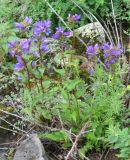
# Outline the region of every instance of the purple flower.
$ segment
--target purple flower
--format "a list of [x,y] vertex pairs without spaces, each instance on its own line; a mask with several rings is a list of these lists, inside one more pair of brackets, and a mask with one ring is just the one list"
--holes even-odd
[[75,14],[75,21],[79,21],[81,17],[81,15]]
[[104,43],[102,47],[104,51],[108,51],[111,47],[110,47],[109,43],[105,43],[105,45]]
[[36,63],[35,61],[32,61],[31,66],[34,67],[35,67]]
[[17,62],[19,63],[23,63],[22,57],[20,56],[16,56]]
[[94,69],[92,68],[89,69],[89,74],[92,76],[94,73]]
[[89,60],[90,59],[94,58],[95,56],[99,54],[100,53],[98,53],[100,48],[98,44],[94,45],[96,46],[91,45],[87,47],[87,52]]
[[17,80],[21,81],[23,79],[21,78],[23,77],[19,76],[18,75]]
[[28,31],[28,28],[25,28],[32,23],[32,19],[28,17],[26,17],[23,22],[19,23],[17,23],[16,21],[15,26],[18,30],[23,31],[23,30]]
[[59,26],[59,27],[56,28],[56,33],[52,35],[52,38],[55,39],[61,39],[59,38],[63,37],[64,33],[63,28]]
[[34,52],[31,54],[35,57],[39,57],[39,53],[38,52]]
[[122,47],[120,47],[122,46],[118,47],[111,45],[109,45],[109,43],[105,43],[104,45],[103,43],[102,49],[103,47],[103,52],[104,54],[103,55],[105,59],[106,63],[107,68],[108,67],[114,63],[116,61],[117,61],[122,52]]
[[26,40],[21,40],[20,45],[24,53],[27,54],[29,51],[31,43],[31,40],[29,39],[24,39]]
[[17,60],[17,62],[14,67],[14,70],[17,71],[21,70],[24,66],[24,64],[22,58],[20,56],[16,56]]
[[52,38],[55,39],[60,39],[64,37],[69,37],[73,34],[72,33],[71,31],[64,32],[63,28],[59,26],[59,27],[56,28],[56,33],[52,35]]
[[90,54],[94,52],[94,46],[90,45],[92,46],[88,46],[87,49],[87,53]]
[[28,17],[27,16],[24,20],[24,24],[25,23],[28,25],[32,23],[32,19]]
[[13,41],[8,43],[8,48],[11,49],[15,47],[16,45],[16,41]]
[[121,44],[118,45],[118,47],[121,55],[122,52],[123,54],[123,48]]
[[112,54],[113,56],[118,57],[120,54],[120,50],[114,48],[110,49],[111,56]]
[[41,35],[43,33],[47,35],[49,35],[51,32],[51,28],[50,30],[51,25],[51,21],[49,20],[45,20],[43,21],[39,21],[35,24],[34,29],[34,36],[35,38],[39,38]]
[[16,41],[11,41],[13,42],[8,43],[8,48],[10,49],[9,52],[12,57],[14,57],[16,54],[15,48],[17,43]]
[[43,21],[44,33],[45,31],[46,35],[49,35],[51,33],[51,29],[50,29],[52,22],[49,20],[45,20]]
[[16,21],[15,26],[16,28],[21,31],[24,29],[24,25],[21,23],[17,23]]
[[45,43],[41,44],[41,49],[44,53],[48,53],[49,52],[49,48],[48,48],[47,44],[43,44]]
[[16,51],[15,50],[11,50],[12,51],[9,51],[10,54],[13,58],[16,54]]
[[105,63],[107,67],[108,67],[113,64],[114,64],[115,60],[113,57],[112,59],[111,59]]
[[103,54],[104,58],[106,58],[110,57],[110,54],[106,53]]
[[116,56],[114,57],[119,57],[123,51],[122,46],[120,44],[119,46],[115,47],[117,46],[111,48],[110,51],[111,55]]
[[21,70],[24,66],[25,65],[21,62],[19,62],[15,64],[14,69],[16,71],[17,71]]
[[70,31],[64,32],[64,36],[67,37],[71,37],[73,35],[72,31],[68,30]]
[[92,59],[100,53],[102,52],[100,51],[102,51],[105,63],[107,67],[108,67],[113,64],[118,60],[120,55],[121,55],[122,51],[122,49],[121,45],[117,47],[117,46],[110,45],[109,43],[105,43],[101,46],[100,46],[97,44],[93,46],[93,45],[88,46],[87,49],[88,58],[91,60]]
[[69,14],[67,19],[68,19],[69,24],[70,23],[74,22],[78,22],[80,19],[81,17],[82,16],[77,14],[73,15]]
[[46,37],[44,37],[42,38],[41,47],[40,45],[41,50],[45,53],[48,53],[49,52],[48,43],[46,39]]
[[94,44],[96,45],[94,47],[95,51],[99,51],[100,47],[98,44]]

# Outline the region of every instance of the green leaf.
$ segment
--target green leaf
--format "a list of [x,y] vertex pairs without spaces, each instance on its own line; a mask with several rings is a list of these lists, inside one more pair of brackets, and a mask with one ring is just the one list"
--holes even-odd
[[75,109],[71,114],[72,121],[76,124],[77,124],[77,111]]
[[67,142],[69,139],[67,133],[63,131],[56,131],[58,132],[48,133],[40,134],[40,136],[39,134],[40,138],[46,138],[59,142],[63,141]]
[[45,68],[43,67],[39,67],[38,70],[40,71],[41,75],[43,75],[45,71]]
[[65,92],[65,90],[61,88],[60,91],[61,89],[61,93],[64,99],[68,101],[68,96],[69,92],[68,94],[66,90]]
[[127,87],[128,88],[126,89],[130,91],[130,85],[128,85]]
[[62,76],[66,75],[65,74],[65,70],[63,69],[58,69],[54,68],[55,72],[56,72]]
[[42,109],[40,113],[42,113],[42,116],[47,119],[51,120],[52,118],[51,113],[50,115],[49,111],[44,109],[42,112]]
[[50,87],[51,83],[51,81],[47,80],[43,82],[43,87],[46,88],[46,89]]
[[64,84],[64,88],[67,88],[68,91],[72,91],[73,90],[77,88],[75,87],[83,81],[79,79],[75,79],[73,80],[67,80]]

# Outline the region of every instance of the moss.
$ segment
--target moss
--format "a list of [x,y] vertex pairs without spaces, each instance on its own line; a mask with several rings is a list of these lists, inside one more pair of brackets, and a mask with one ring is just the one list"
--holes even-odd
[[[0,110],[6,111],[10,113],[12,113],[14,111],[14,107],[8,106],[1,104],[0,105]],[[4,114],[4,113],[0,111],[0,116]]]

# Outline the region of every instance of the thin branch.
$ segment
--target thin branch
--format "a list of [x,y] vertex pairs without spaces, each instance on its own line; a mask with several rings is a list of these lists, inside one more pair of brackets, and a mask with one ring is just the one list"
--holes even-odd
[[114,23],[117,36],[118,43],[117,41],[118,45],[117,43],[118,47],[120,43],[119,35],[118,31],[117,26],[116,18],[114,9],[113,0],[111,0],[112,11],[113,15]]
[[0,150],[8,150],[10,148],[0,148]]
[[[10,129],[0,126],[0,128],[6,130],[10,131],[14,133],[18,133],[17,131]],[[21,133],[19,133],[19,134],[20,134]]]
[[18,127],[12,124],[6,120],[4,118],[0,117],[1,120],[5,122],[11,126],[12,126],[19,131],[20,131],[26,134],[26,132]]
[[65,160],[69,160],[75,150],[76,149],[77,149],[78,142],[80,138],[83,134],[84,131],[85,133],[85,131],[88,127],[88,123],[87,121],[76,137],[74,142],[72,146],[65,159]]
[[16,144],[16,142],[9,142],[7,143],[1,143],[0,146],[3,146],[12,144]]
[[83,154],[81,152],[81,154],[84,158],[86,160],[91,160]]
[[25,118],[12,113],[5,111],[1,109],[0,108],[0,112],[10,115],[16,117],[25,121],[29,121],[30,122],[29,120]]

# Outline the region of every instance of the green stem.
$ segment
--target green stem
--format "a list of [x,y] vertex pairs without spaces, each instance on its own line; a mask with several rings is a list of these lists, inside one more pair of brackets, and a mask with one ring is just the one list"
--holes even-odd
[[[40,56],[41,66],[42,66],[44,61],[42,55],[40,48],[40,42],[38,48],[39,46],[39,52]],[[41,75],[40,82],[42,91],[44,92],[43,84],[41,83],[43,83],[43,79],[42,76],[44,75]],[[40,39],[40,41],[41,41],[41,40]]]
[[66,64],[65,65],[64,54],[64,47],[62,45],[61,54],[63,61],[63,67],[65,71],[65,78],[67,78],[67,77]]
[[78,102],[78,98],[77,98],[76,94],[74,94],[76,101],[76,106],[78,117],[78,119],[79,121],[81,116],[80,115],[80,110]]
[[68,96],[69,106],[69,110],[72,111],[71,106],[70,96],[68,92]]
[[35,76],[34,77],[36,86],[37,86],[38,93],[40,93],[40,90]]
[[23,57],[22,60],[24,63],[24,65],[26,69],[28,77],[27,76],[29,88],[31,90],[30,77],[30,76],[29,72],[28,67],[25,60],[24,59]]

